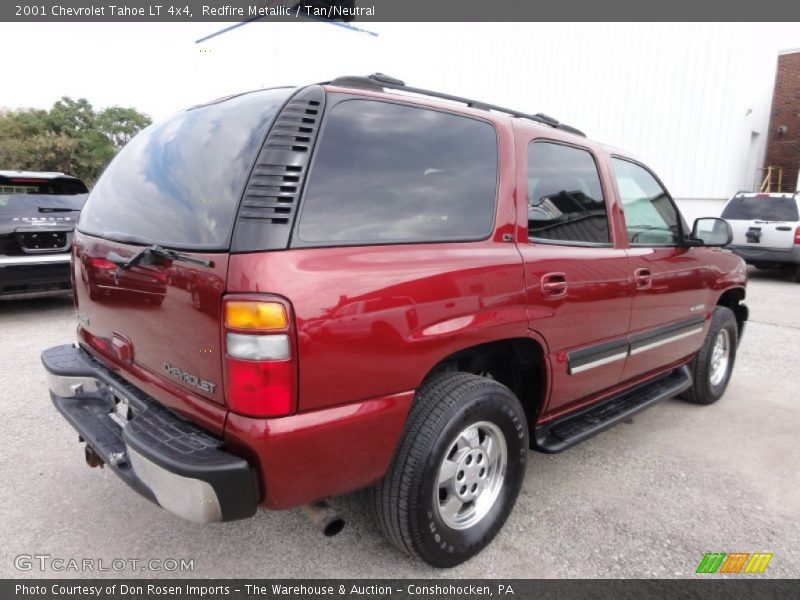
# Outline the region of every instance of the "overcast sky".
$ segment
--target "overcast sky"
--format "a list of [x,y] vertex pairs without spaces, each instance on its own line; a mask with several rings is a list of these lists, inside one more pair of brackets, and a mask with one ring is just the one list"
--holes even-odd
[[[616,24],[531,24],[521,36],[513,24],[360,24],[381,34],[375,37],[320,23],[280,23],[262,22],[242,27],[199,46],[193,41],[227,25],[223,23],[147,24],[125,23],[74,24],[50,23],[0,24],[0,49],[3,65],[3,84],[0,88],[0,107],[48,107],[62,95],[88,98],[97,108],[113,105],[133,106],[159,120],[184,107],[223,95],[260,87],[321,81],[343,74],[368,74],[378,70],[406,79],[412,85],[450,90],[442,79],[452,72],[451,84],[464,85],[464,72],[480,77],[474,70],[477,63],[486,64],[485,53],[496,54],[498,66],[515,54],[534,47],[538,32],[551,34],[556,27],[564,31],[562,39],[572,45],[585,45],[588,53],[585,63],[571,65],[576,71],[593,69],[593,48],[601,38],[623,38],[633,28],[651,28],[654,38],[670,39],[662,33],[688,27],[691,36],[704,36],[706,31],[720,36],[744,36],[756,47],[777,50],[800,46],[800,29],[797,24]],[[506,98],[483,98],[500,103]],[[451,90],[465,95],[472,90]]]
[[[61,96],[86,97],[97,107],[112,105],[133,106],[159,119],[187,106],[223,95],[260,87],[321,81],[343,74],[369,74],[367,63],[378,65],[388,46],[396,47],[398,35],[384,35],[378,38],[329,25],[307,22],[300,24],[257,23],[248,25],[202,45],[194,44],[196,39],[230,25],[225,23],[138,24],[132,23],[67,24],[47,23],[0,24],[0,49],[3,66],[3,84],[0,88],[0,107],[48,107]],[[291,64],[274,64],[277,54],[293,57]],[[377,31],[387,29],[386,25],[378,24],[369,28]],[[295,52],[276,52],[278,47]]]

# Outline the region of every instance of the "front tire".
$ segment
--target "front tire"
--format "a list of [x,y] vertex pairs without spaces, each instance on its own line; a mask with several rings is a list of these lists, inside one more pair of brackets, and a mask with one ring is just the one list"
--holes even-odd
[[402,550],[436,567],[452,567],[472,557],[490,543],[510,514],[523,481],[528,448],[528,426],[521,403],[508,388],[493,380],[464,372],[446,372],[432,376],[420,389],[407,421],[404,433],[395,456],[384,479],[374,490],[373,499],[377,520],[387,537]]
[[735,360],[738,342],[738,326],[733,312],[725,307],[717,306],[714,311],[709,329],[702,347],[690,365],[690,369],[694,381],[693,386],[683,393],[682,398],[693,403],[703,405],[713,404],[721,398],[727,387]]

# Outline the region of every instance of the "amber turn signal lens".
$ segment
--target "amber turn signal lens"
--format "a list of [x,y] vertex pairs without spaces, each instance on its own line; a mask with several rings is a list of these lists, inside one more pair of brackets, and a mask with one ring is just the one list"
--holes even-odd
[[286,328],[288,324],[288,318],[284,306],[279,303],[271,302],[231,301],[226,303],[225,316],[225,324],[231,328],[262,331],[267,330],[281,330]]

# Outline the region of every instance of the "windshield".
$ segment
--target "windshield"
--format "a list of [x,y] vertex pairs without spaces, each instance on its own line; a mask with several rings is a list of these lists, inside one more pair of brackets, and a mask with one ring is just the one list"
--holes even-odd
[[791,197],[784,197],[770,196],[768,197],[737,197],[731,200],[722,213],[722,218],[730,220],[754,220],[777,221],[800,221],[796,200]]
[[294,90],[282,88],[248,93],[183,111],[140,132],[114,159],[92,190],[77,227],[82,232],[121,241],[135,240],[142,243],[156,243],[173,248],[226,250],[242,191],[266,132],[281,107]]

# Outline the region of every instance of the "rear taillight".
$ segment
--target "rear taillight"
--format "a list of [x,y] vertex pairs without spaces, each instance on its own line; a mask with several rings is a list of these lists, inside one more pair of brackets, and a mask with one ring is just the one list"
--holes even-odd
[[800,245],[800,227],[799,227],[795,229],[794,241],[794,245]]
[[288,314],[284,306],[277,302],[259,302],[231,300],[227,302],[225,316],[226,326],[236,329],[263,331],[282,330],[288,328]]
[[289,308],[283,301],[227,298],[224,305],[227,401],[230,409],[237,414],[255,417],[276,417],[291,414],[296,408],[296,363]]

